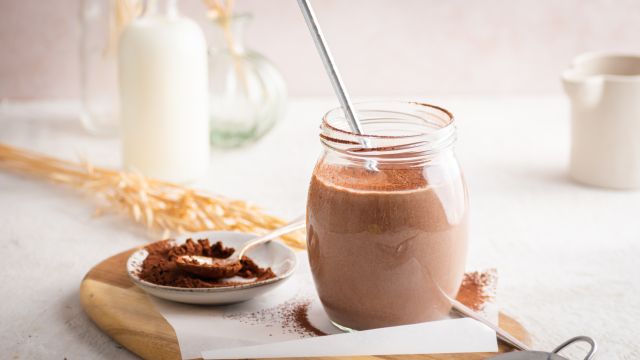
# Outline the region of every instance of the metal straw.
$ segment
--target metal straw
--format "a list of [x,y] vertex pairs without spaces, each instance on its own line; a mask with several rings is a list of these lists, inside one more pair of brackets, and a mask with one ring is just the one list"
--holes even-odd
[[326,71],[331,81],[335,93],[339,100],[346,118],[352,131],[359,135],[363,134],[362,128],[357,118],[348,94],[342,80],[325,40],[314,13],[308,0],[297,0],[310,32],[324,65]]

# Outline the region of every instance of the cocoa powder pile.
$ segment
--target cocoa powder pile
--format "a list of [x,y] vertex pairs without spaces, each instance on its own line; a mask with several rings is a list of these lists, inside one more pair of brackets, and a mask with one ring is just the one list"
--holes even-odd
[[315,327],[311,322],[308,315],[310,305],[312,301],[304,301],[293,304],[288,310],[284,319],[284,325],[295,328],[299,334],[304,333],[309,334],[313,336],[322,336],[327,334]]
[[[221,259],[225,259],[232,255],[235,249],[226,247],[219,241],[211,245],[208,239],[202,239],[195,241],[188,239],[183,245],[177,245],[169,240],[165,240],[153,243],[145,247],[149,254],[143,262],[139,277],[143,280],[160,285],[189,288],[208,288],[246,284],[247,282],[234,281],[227,279],[208,279],[199,277],[181,270],[176,263],[176,259],[182,255],[203,256]],[[247,279],[251,279],[256,282],[276,277],[271,268],[261,268],[249,257],[244,256],[241,260],[242,269],[235,275]]]
[[495,269],[491,269],[484,271],[478,271],[465,273],[456,299],[474,311],[481,311],[488,302],[492,301],[495,297],[497,282],[497,271]]

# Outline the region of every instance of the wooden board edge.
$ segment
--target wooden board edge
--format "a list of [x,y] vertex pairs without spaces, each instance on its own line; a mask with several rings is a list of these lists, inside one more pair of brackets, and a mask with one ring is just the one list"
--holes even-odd
[[[95,266],[86,274],[80,285],[79,294],[81,306],[90,319],[107,335],[130,351],[142,358],[168,360],[181,359],[177,337],[173,328],[160,313],[156,311],[154,305],[145,293],[128,280],[125,269],[125,264],[128,257],[137,248],[114,255],[106,259]],[[128,309],[115,306],[106,299],[119,298],[132,304]],[[114,266],[122,271],[108,271]],[[147,325],[141,330],[135,331],[142,324]],[[149,336],[150,332],[154,337]]]

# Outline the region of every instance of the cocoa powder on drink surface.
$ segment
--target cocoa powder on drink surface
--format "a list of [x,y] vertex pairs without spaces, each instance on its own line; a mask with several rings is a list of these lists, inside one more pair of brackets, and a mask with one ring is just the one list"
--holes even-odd
[[[143,262],[139,277],[143,280],[160,285],[189,288],[209,288],[244,284],[248,282],[234,281],[227,279],[207,279],[181,270],[176,263],[176,259],[182,255],[201,256],[224,259],[232,255],[235,249],[226,247],[219,241],[211,245],[208,239],[202,239],[195,241],[188,239],[183,245],[177,245],[171,241],[165,240],[153,243],[145,247],[149,254]],[[241,259],[242,269],[235,275],[247,279],[252,279],[252,283],[276,277],[271,268],[261,268],[250,258],[245,256]]]

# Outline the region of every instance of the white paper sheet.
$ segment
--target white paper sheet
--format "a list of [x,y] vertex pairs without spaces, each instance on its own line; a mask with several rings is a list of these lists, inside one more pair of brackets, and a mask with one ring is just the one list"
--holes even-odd
[[483,325],[471,319],[453,319],[448,320],[372,330],[309,338],[284,342],[206,351],[202,351],[202,358],[207,359],[263,358],[276,357],[329,356],[352,356],[373,354],[380,355],[420,354],[480,352],[497,352],[495,333]]
[[[298,268],[293,276],[274,291],[244,303],[222,306],[198,306],[175,303],[151,297],[158,310],[175,330],[183,359],[202,357],[208,359],[288,357],[311,356],[410,354],[465,352],[494,352],[498,350],[495,333],[483,325],[470,319],[456,319],[349,333],[342,333],[331,324],[317,297],[308,265],[306,253],[300,252],[298,256]],[[313,326],[328,335],[316,336],[297,327],[291,320],[294,308],[301,303],[308,304],[308,319]]]

